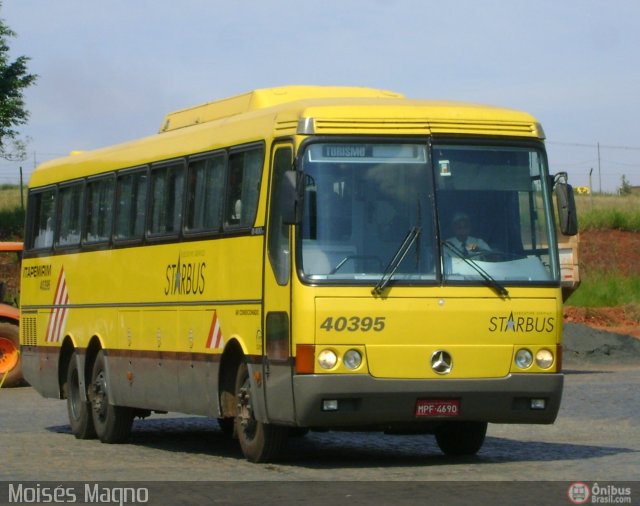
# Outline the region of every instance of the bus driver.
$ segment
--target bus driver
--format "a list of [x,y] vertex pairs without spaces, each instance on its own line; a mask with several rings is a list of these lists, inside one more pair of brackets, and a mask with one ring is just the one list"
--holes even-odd
[[470,220],[467,214],[460,212],[454,215],[452,222],[454,237],[449,238],[446,242],[466,257],[484,251],[491,251],[491,249],[487,243],[482,239],[470,236],[471,225]]

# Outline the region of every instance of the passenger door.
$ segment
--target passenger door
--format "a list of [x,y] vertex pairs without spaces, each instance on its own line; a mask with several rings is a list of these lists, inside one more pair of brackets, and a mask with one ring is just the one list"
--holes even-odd
[[278,204],[279,196],[280,182],[285,172],[291,169],[293,157],[293,149],[290,143],[275,144],[272,153],[272,166],[270,186],[269,214],[267,219],[266,236],[266,256],[264,273],[263,338],[263,369],[265,404],[269,421],[289,423],[293,421],[295,416],[293,399],[291,345],[291,319],[290,310],[291,306],[290,295],[291,260],[290,227],[282,222],[281,210]]

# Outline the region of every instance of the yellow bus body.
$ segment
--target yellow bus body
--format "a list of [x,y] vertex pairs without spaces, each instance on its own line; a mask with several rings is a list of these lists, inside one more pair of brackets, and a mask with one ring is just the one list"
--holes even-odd
[[[446,405],[460,421],[550,423],[556,418],[562,389],[561,359],[562,305],[556,239],[550,236],[543,264],[556,273],[545,283],[520,282],[508,287],[508,296],[500,296],[486,283],[422,283],[392,286],[378,296],[372,295],[372,284],[317,282],[303,272],[301,226],[289,226],[290,264],[283,284],[275,280],[269,254],[269,210],[274,204],[273,166],[277,147],[291,150],[292,162],[314,138],[383,139],[451,139],[456,146],[466,139],[543,144],[544,133],[534,118],[526,113],[472,104],[410,100],[397,93],[369,89],[296,86],[261,90],[167,115],[157,135],[117,146],[81,153],[44,164],[34,172],[29,187],[34,199],[52,195],[59,207],[65,186],[75,184],[85,196],[95,176],[112,177],[117,201],[121,174],[131,169],[149,177],[168,160],[180,171],[188,188],[192,161],[202,154],[219,153],[228,165],[236,150],[255,149],[263,155],[253,223],[239,229],[227,222],[204,234],[187,234],[184,223],[171,234],[151,237],[148,226],[138,241],[118,243],[114,235],[94,243],[87,239],[87,217],[83,218],[83,238],[70,246],[52,242],[46,247],[37,246],[37,209],[30,209],[22,277],[21,338],[24,374],[43,396],[72,398],[71,403],[92,403],[108,386],[108,405],[129,409],[127,416],[150,411],[178,411],[234,420],[243,427],[250,421],[266,431],[274,427],[419,429],[440,434],[450,417],[418,418],[416,402],[427,398],[425,409]],[[250,415],[241,413],[237,372],[242,362],[247,363],[251,393]],[[533,357],[550,352],[553,363],[535,362],[522,369],[516,356],[523,349]],[[100,349],[104,357],[106,382],[97,385],[93,370]],[[433,362],[442,351],[455,358],[446,373],[439,372]],[[69,372],[72,361],[78,368],[77,396],[70,395]],[[323,350],[332,351],[337,363],[327,368],[316,359]],[[269,328],[283,317],[283,343]],[[362,363],[346,365],[346,353],[357,350]],[[63,208],[56,207],[58,225],[51,232],[59,241]],[[245,452],[251,460],[267,460],[272,454]],[[445,184],[449,160],[437,166]],[[532,265],[531,254],[521,264]]]

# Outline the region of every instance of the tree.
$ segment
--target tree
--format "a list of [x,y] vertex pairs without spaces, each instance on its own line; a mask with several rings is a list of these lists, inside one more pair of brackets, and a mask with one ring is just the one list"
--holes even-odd
[[[17,127],[26,123],[29,115],[25,107],[23,95],[24,90],[36,81],[37,75],[29,74],[27,68],[28,57],[20,56],[11,62],[8,39],[17,35],[5,24],[4,20],[0,19],[0,156],[4,158],[12,158],[17,152],[24,151],[24,143],[18,139]],[[2,4],[0,0],[0,9]]]
[[627,176],[623,174],[621,180],[621,185],[619,189],[619,194],[622,196],[630,195],[632,192],[632,186],[626,177]]

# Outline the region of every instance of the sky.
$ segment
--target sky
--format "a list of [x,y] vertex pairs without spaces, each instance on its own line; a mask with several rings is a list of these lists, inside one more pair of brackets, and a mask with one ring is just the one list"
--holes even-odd
[[24,92],[30,121],[18,130],[28,142],[28,158],[18,164],[0,159],[0,184],[18,182],[20,165],[27,180],[36,165],[76,150],[89,150],[155,134],[167,112],[265,87],[300,84],[364,86],[398,91],[412,98],[458,100],[509,107],[530,112],[544,125],[551,172],[566,171],[573,186],[591,186],[594,191],[617,192],[624,176],[630,184],[640,186],[640,46],[640,3],[636,0],[388,0],[163,0],[1,0],[0,17],[18,36],[9,40],[11,58],[29,56],[29,71],[39,76],[36,84]]

